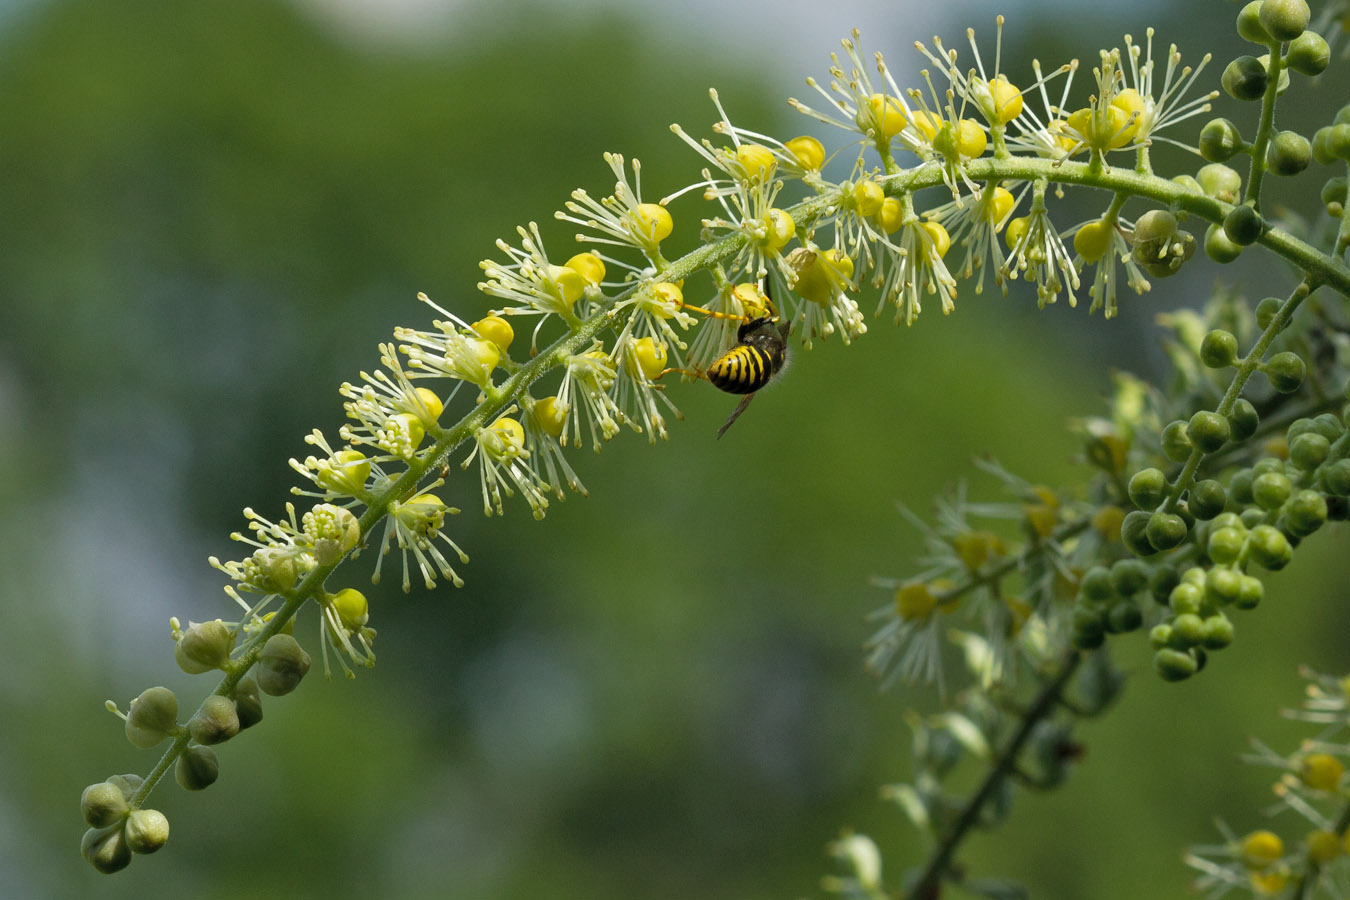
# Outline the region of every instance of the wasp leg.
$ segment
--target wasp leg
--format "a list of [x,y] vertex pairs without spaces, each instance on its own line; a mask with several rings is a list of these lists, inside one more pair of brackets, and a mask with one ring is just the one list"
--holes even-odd
[[717,438],[720,439],[723,435],[746,409],[754,397],[757,392],[753,392],[748,394],[743,398],[724,424],[717,432]]
[[660,372],[653,380],[659,380],[668,374],[677,373],[696,380],[708,378],[706,374],[700,371],[680,368],[667,368]]
[[711,310],[688,303],[680,302],[680,308],[686,310],[691,310],[713,318],[735,320],[745,322],[746,316]]

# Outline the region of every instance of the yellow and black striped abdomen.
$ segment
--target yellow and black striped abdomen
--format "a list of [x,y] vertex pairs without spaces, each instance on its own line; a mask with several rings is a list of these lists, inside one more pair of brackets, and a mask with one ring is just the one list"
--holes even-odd
[[781,356],[777,359],[769,352],[755,345],[741,344],[734,347],[713,362],[707,369],[707,377],[714,386],[726,392],[737,394],[753,393],[766,385],[782,365]]

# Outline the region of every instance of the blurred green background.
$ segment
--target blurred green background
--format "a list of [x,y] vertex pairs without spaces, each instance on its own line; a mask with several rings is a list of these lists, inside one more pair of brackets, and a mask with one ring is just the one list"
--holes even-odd
[[[1002,499],[967,460],[990,451],[1023,476],[1054,484],[1077,476],[1066,418],[1100,411],[1109,365],[1158,372],[1156,312],[1201,301],[1214,275],[1207,264],[1123,305],[1113,323],[1063,305],[1038,313],[1029,290],[961,297],[956,314],[893,330],[885,318],[851,348],[818,344],[719,443],[713,437],[735,400],[695,385],[673,393],[686,418],[662,447],[628,435],[574,462],[592,495],[555,505],[539,524],[517,503],[503,520],[479,516],[472,472],[452,484],[453,535],[473,558],[463,590],[369,591],[381,665],[352,682],[311,677],[294,696],[267,702],[265,725],[221,749],[222,779],[200,797],[165,783],[152,801],[173,823],[169,848],[113,877],[98,876],[78,855],[80,789],[115,772],[146,772],[157,756],[130,747],[101,703],[166,683],[191,707],[208,687],[173,666],[167,621],[232,615],[207,555],[234,556],[243,505],[279,517],[307,431],[342,424],[337,385],[378,364],[375,346],[397,324],[426,327],[419,289],[470,320],[491,305],[472,288],[496,238],[535,218],[554,249],[572,238],[551,216],[574,187],[608,193],[607,149],[643,159],[645,194],[655,198],[696,178],[700,162],[666,130],[673,120],[706,135],[715,116],[705,90],[716,85],[737,123],[785,137],[806,129],[784,103],[855,24],[904,79],[916,76],[912,40],[977,27],[987,53],[995,10],[1010,14],[1004,59],[1084,60],[1152,23],[1192,61],[1211,48],[1222,63],[1238,49],[1230,3],[1101,6],[953,1],[923,15],[878,2],[658,5],[316,1],[302,3],[77,0],[9,4],[0,16],[0,577],[0,897],[787,898],[818,894],[827,842],[848,826],[876,836],[892,874],[922,855],[921,841],[876,789],[909,773],[904,709],[933,701],[921,690],[879,692],[860,666],[866,614],[889,599],[868,577],[906,574],[919,543],[895,504],[928,511],[935,487],[971,476],[973,495]],[[1113,714],[1082,729],[1089,754],[1065,791],[1021,800],[1009,826],[967,847],[970,870],[1024,879],[1036,897],[1134,898],[1182,892],[1181,846],[1211,840],[1215,812],[1248,828],[1271,777],[1235,764],[1245,733],[1289,741],[1275,708],[1297,701],[1296,662],[1345,670],[1344,563],[1336,532],[1309,543],[1207,676],[1178,687],[1150,676],[1143,639],[1117,642],[1136,677]],[[1255,297],[1288,286],[1274,266],[1233,270]],[[368,590],[368,559],[341,570],[336,581]],[[317,624],[307,617],[296,632],[317,656]],[[705,213],[688,197],[674,207],[685,224]],[[1224,99],[1224,113],[1248,123],[1252,112]]]

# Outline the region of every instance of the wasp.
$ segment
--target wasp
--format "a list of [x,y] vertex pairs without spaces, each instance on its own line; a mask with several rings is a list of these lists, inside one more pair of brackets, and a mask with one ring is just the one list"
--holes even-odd
[[787,341],[790,330],[790,322],[779,322],[777,316],[765,316],[752,319],[738,327],[737,344],[707,366],[706,376],[714,386],[729,393],[746,395],[716,434],[719,439],[745,410],[757,392],[768,384],[782,369],[787,359]]

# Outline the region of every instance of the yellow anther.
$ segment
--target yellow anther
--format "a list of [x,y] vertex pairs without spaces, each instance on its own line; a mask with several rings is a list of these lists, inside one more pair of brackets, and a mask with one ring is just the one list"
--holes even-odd
[[1118,106],[1109,106],[1102,110],[1086,107],[1075,111],[1068,117],[1067,125],[1079,134],[1088,146],[1100,151],[1117,149],[1130,143],[1132,136],[1132,129],[1126,126],[1130,114]]
[[951,243],[949,234],[940,223],[933,221],[922,222],[923,229],[928,232],[932,240],[938,257],[943,259],[949,249]]
[[755,181],[767,180],[772,177],[777,165],[777,160],[769,149],[761,145],[755,144],[743,144],[736,148],[735,154],[738,162],[744,168],[748,181]]
[[1013,194],[1007,189],[1001,186],[995,186],[993,196],[988,207],[989,220],[996,225],[1004,220],[1011,211],[1015,202]]
[[643,308],[650,313],[664,319],[668,319],[674,316],[683,305],[683,294],[681,289],[677,284],[669,282],[659,282],[650,286],[649,290],[651,299],[643,304]]
[[647,336],[634,340],[627,364],[629,374],[636,375],[638,370],[649,380],[654,380],[666,369],[667,357],[667,348],[665,343],[658,343],[653,337]]
[[431,422],[435,422],[439,417],[443,409],[443,403],[435,392],[428,388],[422,387],[417,387],[415,392],[428,413]]
[[956,125],[955,143],[958,153],[962,156],[969,158],[975,158],[980,156],[984,153],[987,146],[987,135],[975,119],[961,119]]
[[368,601],[362,592],[353,588],[346,588],[332,596],[332,605],[344,627],[350,630],[355,630],[366,624],[368,620]]
[[1284,854],[1284,846],[1281,837],[1268,830],[1258,830],[1250,833],[1241,839],[1240,850],[1243,863],[1250,869],[1263,869],[1281,858]]
[[514,457],[520,455],[524,446],[524,430],[522,425],[514,418],[504,416],[497,419],[488,429],[490,433],[488,446],[493,454],[499,458],[506,457]]
[[1107,252],[1111,245],[1111,240],[1114,228],[1114,223],[1103,220],[1098,220],[1084,224],[1074,235],[1073,244],[1075,251],[1088,262],[1095,262]]
[[1333,791],[1338,787],[1344,773],[1344,765],[1334,756],[1324,753],[1314,753],[1305,757],[1299,771],[1299,777],[1307,786],[1316,790]]
[[1028,216],[1023,216],[1015,218],[1008,222],[1005,232],[1005,243],[1010,251],[1015,250],[1028,230],[1030,220]]
[[561,435],[566,421],[565,411],[559,404],[556,396],[547,396],[537,401],[533,406],[532,411],[535,419],[541,429],[550,436],[556,438]]
[[904,211],[901,201],[895,197],[886,197],[883,201],[880,211],[879,220],[883,229],[888,234],[898,231],[903,223]]
[[753,283],[737,283],[732,290],[732,295],[739,303],[743,314],[748,318],[756,318],[768,314],[767,304],[757,285]]
[[659,204],[645,203],[637,206],[635,216],[640,238],[653,244],[658,244],[670,235],[673,231],[673,220],[667,209]]
[[929,110],[918,110],[913,112],[913,123],[929,142],[933,141],[943,126],[944,122],[941,116]]
[[1138,133],[1147,110],[1147,102],[1134,88],[1128,88],[1121,91],[1112,98],[1111,106],[1121,109],[1126,115],[1127,119],[1132,114],[1137,114],[1132,122],[1125,126],[1120,146],[1130,143]]
[[585,281],[592,285],[598,285],[603,280],[606,269],[604,262],[593,252],[584,252],[575,255],[568,260],[565,265],[580,274]]
[[854,188],[854,197],[859,214],[864,217],[870,217],[879,212],[885,197],[884,191],[876,181],[865,180],[857,183]]
[[761,242],[766,248],[776,251],[781,250],[795,235],[796,225],[792,217],[787,211],[777,208],[771,208],[763,218],[766,231],[765,236]]
[[1012,84],[1000,75],[987,84],[992,102],[992,109],[987,111],[990,122],[994,125],[1003,125],[1015,119],[1022,111],[1023,103],[1020,91]]
[[467,338],[465,342],[476,362],[480,364],[486,372],[490,373],[497,365],[500,359],[500,352],[496,344],[490,341],[476,338]]
[[937,598],[926,583],[913,583],[902,586],[896,590],[894,600],[898,615],[905,620],[926,619],[937,606]]
[[808,171],[817,171],[822,167],[825,157],[825,150],[820,141],[810,136],[799,136],[786,142],[785,147],[796,159],[802,168]]
[[583,295],[586,282],[579,272],[567,266],[550,265],[547,269],[546,283],[558,299],[562,300],[569,308]]
[[884,139],[888,140],[903,130],[907,123],[904,107],[898,99],[879,93],[875,93],[869,98],[868,105],[871,116],[870,122]]
[[494,343],[503,354],[507,351],[514,337],[514,329],[503,317],[491,315],[472,323],[471,327],[479,336]]

